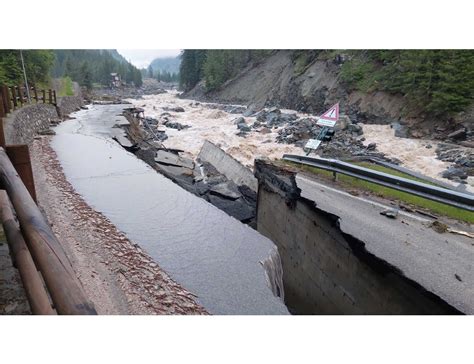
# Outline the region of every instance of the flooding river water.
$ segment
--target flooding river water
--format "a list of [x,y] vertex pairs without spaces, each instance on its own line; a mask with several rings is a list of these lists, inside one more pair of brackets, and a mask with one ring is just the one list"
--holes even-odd
[[101,212],[133,241],[139,244],[168,274],[189,291],[197,295],[197,299],[211,314],[288,314],[287,309],[279,298],[274,296],[269,287],[262,262],[275,253],[276,247],[271,241],[246,225],[241,223],[205,201],[187,192],[120,147],[112,138],[123,130],[112,127],[117,123],[124,123],[125,119],[120,115],[124,105],[95,105],[72,115],[77,119],[69,120],[56,127],[52,145],[58,156],[67,178],[92,208]]

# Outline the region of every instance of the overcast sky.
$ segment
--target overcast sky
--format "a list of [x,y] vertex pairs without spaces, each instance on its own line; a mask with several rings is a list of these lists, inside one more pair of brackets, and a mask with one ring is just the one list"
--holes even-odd
[[181,50],[177,49],[118,49],[117,51],[134,65],[139,68],[145,68],[156,58],[160,58],[171,57],[176,56],[180,54]]

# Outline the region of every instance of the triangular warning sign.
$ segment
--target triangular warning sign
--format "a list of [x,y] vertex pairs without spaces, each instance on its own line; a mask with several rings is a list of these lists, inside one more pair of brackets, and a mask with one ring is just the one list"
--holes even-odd
[[322,119],[337,121],[339,118],[339,103],[337,103],[328,110],[323,114],[319,117]]

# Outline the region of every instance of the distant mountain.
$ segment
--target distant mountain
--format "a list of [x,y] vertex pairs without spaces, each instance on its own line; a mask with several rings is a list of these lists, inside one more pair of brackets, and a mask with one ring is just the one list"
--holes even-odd
[[171,74],[180,72],[179,71],[179,69],[181,61],[180,55],[175,57],[157,58],[152,61],[150,65],[154,72],[158,71],[159,69],[160,73],[167,72]]

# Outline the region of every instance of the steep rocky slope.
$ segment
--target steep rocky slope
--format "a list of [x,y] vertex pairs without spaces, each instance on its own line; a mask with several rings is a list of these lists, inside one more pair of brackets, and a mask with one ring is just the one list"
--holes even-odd
[[474,128],[474,106],[452,119],[436,119],[428,118],[415,110],[406,110],[407,101],[403,97],[379,91],[368,93],[348,89],[341,79],[340,74],[341,66],[345,60],[345,54],[331,53],[299,57],[291,49],[274,52],[262,62],[247,67],[236,77],[228,81],[216,91],[206,93],[202,82],[185,95],[190,98],[249,104],[256,110],[266,106],[276,106],[310,113],[319,114],[336,102],[340,102],[342,111],[349,116],[352,122],[384,124],[392,124],[399,136],[410,137],[425,137],[444,140],[449,134],[462,128],[466,129],[466,135],[459,139],[469,139]]

